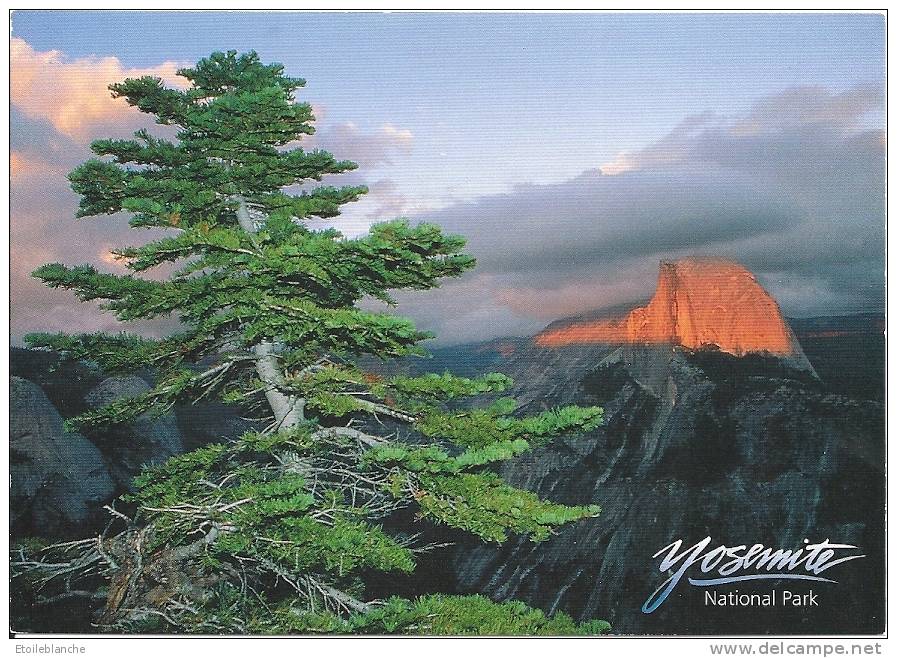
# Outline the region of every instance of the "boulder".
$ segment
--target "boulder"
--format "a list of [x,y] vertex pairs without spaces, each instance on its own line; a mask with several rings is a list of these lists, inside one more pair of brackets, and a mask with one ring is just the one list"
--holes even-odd
[[209,400],[194,405],[184,404],[175,408],[179,427],[183,438],[185,452],[213,443],[218,443],[236,438],[248,431],[261,429],[264,423],[247,420],[242,417],[238,407],[215,400]]
[[[117,484],[122,488],[129,489],[133,478],[146,465],[157,464],[184,451],[183,441],[174,413],[169,412],[161,415],[144,414],[131,423],[98,433],[88,432],[89,436],[102,450],[109,465],[110,471]],[[89,408],[99,408],[121,398],[139,396],[151,390],[149,384],[139,376],[110,376],[91,390],[85,397],[85,402]]]
[[80,434],[64,430],[62,417],[41,389],[31,381],[17,377],[10,377],[10,528],[17,534],[64,537],[77,535],[91,519],[101,514],[101,507],[115,494],[115,484],[98,448]]

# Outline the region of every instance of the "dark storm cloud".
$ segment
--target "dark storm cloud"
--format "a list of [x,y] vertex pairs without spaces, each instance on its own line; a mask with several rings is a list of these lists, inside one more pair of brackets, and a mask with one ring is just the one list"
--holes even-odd
[[698,169],[675,168],[664,172],[646,171],[637,175],[603,176],[596,169],[559,185],[519,186],[511,193],[449,208],[429,215],[427,219],[468,237],[471,250],[478,255],[482,271],[506,273],[522,269],[536,273],[564,273],[600,264],[663,251],[701,246],[779,230],[795,219],[792,209],[766,191],[756,189],[744,175],[719,175]]
[[[534,328],[552,318],[644,298],[652,293],[658,260],[709,254],[738,260],[753,271],[789,314],[802,315],[882,309],[884,296],[885,134],[880,128],[884,99],[880,88],[858,87],[837,93],[818,87],[795,88],[759,101],[747,115],[732,117],[704,114],[685,119],[660,141],[559,184],[519,186],[507,194],[495,195],[428,214],[427,219],[468,237],[469,251],[479,258],[476,272],[432,295],[410,299],[399,309],[416,315],[447,342],[504,334],[513,329]],[[441,315],[435,311],[450,300],[464,311]]]

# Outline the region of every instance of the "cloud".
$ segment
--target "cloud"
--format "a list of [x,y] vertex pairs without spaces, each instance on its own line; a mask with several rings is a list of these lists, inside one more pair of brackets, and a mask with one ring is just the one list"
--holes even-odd
[[[509,333],[559,317],[645,299],[653,293],[659,260],[707,254],[735,259],[748,266],[779,301],[787,315],[807,315],[884,308],[885,132],[875,125],[885,103],[882,89],[863,86],[837,92],[817,87],[799,87],[760,100],[743,116],[727,116],[705,113],[687,118],[654,144],[621,155],[603,166],[556,185],[518,185],[513,191],[447,207],[420,217],[467,237],[469,250],[478,260],[474,286],[448,286],[425,296],[403,297],[399,311],[421,318],[423,327],[446,335],[445,342],[480,339]],[[433,310],[450,306],[455,310],[441,314]],[[483,314],[483,309],[498,309],[503,313]]]
[[324,128],[315,135],[313,139],[305,139],[302,144],[305,148],[320,147],[332,152],[338,159],[350,159],[358,163],[361,169],[369,169],[394,164],[397,158],[410,153],[413,147],[414,135],[409,129],[399,128],[389,123],[384,124],[374,131],[365,131],[352,122],[343,122]]
[[49,177],[65,177],[65,171],[54,163],[45,161],[26,153],[13,150],[10,153],[10,177],[13,182],[36,178],[45,179]]
[[[821,87],[809,86],[791,88],[779,94],[761,99],[745,116],[729,117],[707,112],[686,118],[661,140],[637,152],[623,152],[598,168],[604,175],[617,175],[628,172],[671,167],[688,163],[728,167],[740,172],[755,166],[768,168],[777,161],[786,169],[784,158],[799,166],[803,161],[836,155],[831,151],[856,140],[870,139],[883,143],[884,130],[863,128],[863,120],[884,110],[884,93],[880,87],[861,85],[836,93]],[[789,173],[802,175],[809,173],[816,175],[826,170],[808,162],[811,167],[791,166]]]
[[24,39],[12,37],[10,43],[10,103],[29,118],[47,121],[61,134],[81,143],[117,128],[131,130],[142,122],[139,111],[128,106],[123,99],[112,99],[107,85],[129,78],[147,75],[160,77],[170,85],[184,86],[187,81],[175,75],[179,65],[169,61],[150,68],[127,68],[116,57],[92,57],[70,60],[58,51],[35,51]]
[[414,137],[412,131],[387,123],[372,131],[366,131],[351,122],[320,126],[320,118],[325,115],[325,108],[316,105],[314,111],[320,127],[314,135],[306,137],[296,145],[308,150],[319,148],[330,152],[338,159],[348,159],[358,164],[358,169],[341,175],[326,177],[324,182],[329,185],[366,185],[369,192],[356,202],[343,207],[340,217],[332,223],[348,237],[364,234],[373,223],[428,210],[435,208],[437,204],[419,199],[402,190],[390,176],[390,169],[413,151]]
[[[400,294],[400,312],[413,316],[422,328],[435,331],[443,343],[479,340],[495,336],[532,333],[555,318],[645,299],[653,292],[659,259],[709,254],[737,259],[751,269],[791,316],[882,309],[884,288],[885,170],[884,92],[879,87],[862,86],[836,91],[818,87],[798,87],[761,99],[743,115],[698,114],[686,118],[651,146],[622,153],[563,183],[519,185],[509,192],[456,203],[418,198],[394,182],[390,172],[414,147],[415,135],[389,123],[369,131],[350,123],[330,125],[319,121],[319,133],[301,143],[304,148],[320,147],[359,163],[361,169],[326,181],[330,184],[367,184],[371,191],[362,201],[348,205],[338,224],[351,236],[365,231],[372,221],[403,215],[437,223],[468,238],[469,251],[479,259],[476,270],[435,290]],[[129,76],[148,74],[172,78],[176,65],[167,63],[145,69],[126,68],[115,58],[68,59],[58,51],[36,52],[22,39],[12,39],[11,130],[11,307],[13,336],[32,330],[118,330],[113,317],[99,314],[64,291],[49,290],[29,274],[44,262],[91,263],[113,272],[120,264],[109,261],[108,250],[152,237],[129,229],[124,215],[73,220],[77,202],[64,175],[90,155],[85,144],[92,137],[133,130],[146,117],[109,96],[105,85]],[[139,328],[155,335],[165,330],[164,324]],[[314,107],[320,120],[326,108]]]
[[139,232],[129,228],[125,214],[75,220],[78,199],[69,187],[66,174],[78,163],[90,157],[88,148],[52,131],[35,128],[36,121],[14,115],[11,137],[16,145],[10,156],[10,305],[12,341],[17,344],[23,334],[32,331],[138,331],[147,335],[161,335],[173,328],[173,321],[120,324],[112,315],[100,312],[96,304],[80,303],[67,291],[50,289],[30,275],[33,270],[47,262],[60,262],[70,265],[90,263],[105,271],[123,272],[121,264],[110,258],[109,249],[140,243],[159,235],[157,231]]
[[[158,234],[130,229],[125,214],[75,220],[78,198],[70,189],[65,175],[80,163],[92,156],[87,145],[92,138],[129,133],[141,125],[150,125],[151,119],[109,95],[108,84],[128,77],[151,75],[162,77],[169,84],[183,84],[185,80],[175,77],[176,65],[170,62],[143,69],[126,68],[114,57],[70,60],[58,51],[38,52],[20,38],[11,40],[12,53],[10,186],[11,288],[11,327],[14,342],[28,331],[45,330],[89,331],[126,329],[157,336],[174,326],[172,321],[119,324],[112,315],[101,313],[94,304],[81,304],[67,291],[49,289],[30,275],[33,270],[46,262],[60,262],[70,265],[90,263],[105,271],[123,272],[123,265],[112,257],[109,249],[144,243]],[[386,168],[412,149],[413,133],[388,123],[370,132],[350,123],[327,126],[300,145],[307,149],[318,147],[330,150],[338,157],[358,160],[363,169],[326,181],[333,184],[368,184],[371,192],[360,202],[349,206],[345,220],[350,235],[363,233],[375,219],[387,219],[423,206],[403,193],[382,170],[371,177],[368,168]],[[325,107],[313,106],[318,122],[326,113]],[[164,127],[152,126],[154,133],[164,132]],[[163,267],[152,276],[164,276]]]

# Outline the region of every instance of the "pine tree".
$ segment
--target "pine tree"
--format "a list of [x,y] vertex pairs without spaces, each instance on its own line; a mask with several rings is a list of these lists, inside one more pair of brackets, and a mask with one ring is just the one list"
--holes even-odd
[[[361,309],[357,303],[368,297],[392,304],[391,290],[434,288],[443,277],[456,277],[475,265],[460,236],[446,235],[436,225],[400,220],[377,224],[364,236],[350,239],[320,224],[366,192],[365,187],[318,185],[323,178],[356,168],[321,150],[304,151],[296,142],[313,132],[311,106],[293,98],[305,81],[284,75],[283,67],[234,51],[215,54],[178,73],[191,83],[185,91],[165,87],[157,77],[132,78],[110,87],[113,95],[178,131],[174,142],[138,130],[132,140],[102,139],[91,144],[96,157],[70,173],[71,186],[80,197],[79,218],[127,211],[133,228],[166,228],[165,237],[115,252],[131,274],[103,273],[91,266],[44,265],[34,273],[49,286],[73,291],[81,301],[98,300],[122,322],[175,316],[183,329],[158,341],[131,334],[30,335],[31,346],[55,350],[67,358],[92,360],[110,374],[150,369],[156,374],[152,391],[90,411],[68,421],[76,427],[102,428],[213,396],[268,417],[266,428],[171,459],[140,474],[124,503],[131,516],[114,510],[119,533],[50,548],[20,563],[19,574],[42,586],[72,588],[99,576],[108,581],[100,626],[122,630],[267,633],[596,633],[607,629],[603,621],[578,625],[562,613],[550,618],[519,603],[494,603],[481,597],[426,595],[414,600],[369,601],[364,576],[373,572],[413,573],[417,556],[429,547],[418,538],[385,529],[398,510],[499,543],[514,533],[542,542],[561,525],[598,514],[597,506],[572,507],[553,503],[502,482],[493,465],[528,451],[563,432],[588,430],[602,422],[600,408],[565,407],[521,418],[512,399],[498,397],[512,382],[499,373],[471,379],[449,374],[380,378],[358,368],[357,356],[396,357],[419,354],[423,334],[405,317]],[[178,267],[166,280],[140,276],[165,263]],[[487,393],[492,403],[476,408],[468,400]]]

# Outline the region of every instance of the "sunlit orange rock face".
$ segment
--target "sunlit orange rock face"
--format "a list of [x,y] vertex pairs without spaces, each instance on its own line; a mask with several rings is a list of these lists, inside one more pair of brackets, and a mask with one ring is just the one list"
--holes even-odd
[[538,346],[551,347],[582,343],[638,344],[669,343],[693,349],[714,345],[723,351],[738,355],[754,352],[766,352],[782,355],[793,355],[799,348],[776,303],[745,267],[731,261],[700,259],[661,262],[657,290],[647,306],[636,308],[622,316],[598,320],[580,321],[556,328],[550,327],[535,337]]

